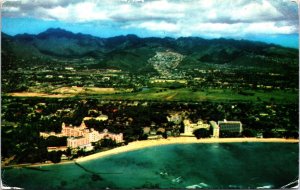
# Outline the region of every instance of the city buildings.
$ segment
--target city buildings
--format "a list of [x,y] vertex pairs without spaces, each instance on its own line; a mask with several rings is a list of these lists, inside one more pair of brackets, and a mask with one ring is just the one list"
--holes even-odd
[[177,125],[181,123],[182,122],[182,118],[183,118],[181,113],[173,112],[175,113],[170,113],[170,116],[167,116],[167,120],[170,122],[172,122]]
[[242,130],[242,123],[239,121],[229,121],[226,120],[222,121],[218,121],[218,125],[219,127],[220,133],[222,132],[237,133],[241,134]]
[[69,137],[67,140],[67,147],[76,148],[78,147],[81,148],[91,147],[91,144],[88,137],[82,136],[78,136],[80,137]]
[[61,133],[56,133],[52,132],[48,133],[41,132],[40,135],[41,136],[45,138],[49,137],[50,136],[65,137],[65,136],[70,138],[67,138],[67,147],[75,148],[79,147],[80,148],[86,148],[91,149],[91,143],[99,141],[103,139],[111,139],[115,141],[118,143],[123,142],[123,135],[122,133],[118,134],[111,133],[106,129],[103,130],[103,132],[99,132],[93,129],[94,128],[88,129],[83,120],[80,126],[77,126],[67,125],[64,123],[62,123],[62,128]]
[[203,123],[202,119],[201,121],[200,119],[197,123],[190,123],[192,122],[188,119],[186,119],[183,121],[184,127],[184,131],[181,135],[189,136],[193,136],[195,134],[193,134],[196,129],[204,128],[203,129],[209,130],[210,126],[209,124]]
[[209,124],[204,123],[202,120],[200,120],[196,123],[190,123],[192,122],[188,119],[185,119],[184,121],[183,119],[184,129],[183,133],[180,134],[183,136],[194,136],[194,131],[198,129],[204,129],[208,130],[212,129],[212,133],[211,137],[215,138],[224,137],[228,137],[233,136],[240,135],[242,131],[242,123],[239,121],[225,121],[227,120],[222,121],[218,121],[218,123],[217,123],[214,121],[210,121]]
[[219,138],[219,131],[220,129],[218,124],[214,121],[211,121],[209,122],[213,130],[213,136],[211,137],[218,138]]
[[54,151],[63,151],[67,150],[67,146],[60,146],[56,147],[47,147],[47,151],[49,152]]
[[108,120],[108,116],[106,115],[101,115],[97,117],[84,117],[83,119],[84,121],[88,120],[92,120],[93,119],[99,121],[104,121]]
[[86,127],[85,123],[83,121],[79,127],[74,126],[74,128],[72,125],[68,126],[63,122],[62,125],[62,130],[61,132],[62,136],[75,137],[85,136],[84,135],[84,134]]

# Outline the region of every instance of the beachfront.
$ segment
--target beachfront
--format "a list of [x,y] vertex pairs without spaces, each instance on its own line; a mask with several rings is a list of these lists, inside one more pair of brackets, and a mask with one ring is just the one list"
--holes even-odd
[[149,147],[165,145],[174,144],[181,144],[202,143],[232,143],[253,142],[263,142],[284,143],[299,143],[299,139],[294,139],[272,138],[220,138],[215,138],[197,139],[194,137],[171,137],[167,139],[148,140],[132,142],[125,146],[118,147],[110,150],[83,157],[76,159],[77,162],[82,162],[100,158],[108,156],[125,152],[132,151]]
[[[60,162],[61,163],[56,163],[56,165],[60,164],[64,164],[73,163],[74,161],[79,162],[83,162],[92,160],[121,153],[132,151],[149,147],[158,146],[168,145],[173,144],[182,144],[205,143],[239,143],[246,142],[277,143],[299,143],[299,139],[295,139],[273,138],[211,138],[197,139],[194,137],[169,137],[171,138],[163,139],[149,140],[137,141],[131,142],[127,145],[115,148],[105,151],[97,153],[83,157],[78,158],[73,160]],[[35,164],[22,164],[6,166],[1,167],[35,167],[51,165],[55,163],[37,163]]]
[[[156,146],[134,151],[125,152],[84,162],[79,162],[75,160],[66,164],[54,164],[47,166],[19,168],[14,168],[5,170],[5,176],[4,180],[9,184],[27,189],[103,189],[107,188],[114,189],[168,189],[184,189],[190,187],[223,189],[225,188],[254,189],[258,187],[279,188],[293,180],[298,173],[298,143],[194,143],[192,144],[174,144],[163,146]],[[226,177],[227,182],[219,181],[219,176]],[[43,181],[43,183],[32,183],[32,177],[37,181]]]

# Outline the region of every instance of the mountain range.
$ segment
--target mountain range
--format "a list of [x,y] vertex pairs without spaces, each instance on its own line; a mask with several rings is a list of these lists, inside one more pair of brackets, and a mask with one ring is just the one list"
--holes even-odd
[[2,49],[1,53],[2,59],[2,68],[7,69],[21,66],[25,63],[32,63],[33,58],[41,63],[44,60],[58,61],[92,58],[96,63],[91,67],[98,68],[116,68],[128,71],[136,72],[149,71],[153,70],[153,66],[149,63],[149,59],[153,58],[158,52],[174,52],[184,56],[177,68],[198,68],[205,64],[212,64],[242,66],[249,66],[265,67],[267,66],[276,67],[284,65],[298,65],[298,49],[288,48],[277,45],[251,41],[226,39],[223,38],[210,40],[197,37],[181,37],[176,39],[167,37],[163,38],[153,37],[145,38],[141,38],[135,35],[118,36],[107,38],[102,38],[79,33],[74,33],[58,28],[51,28],[37,35],[27,34],[20,34],[13,36],[1,33],[1,37]]

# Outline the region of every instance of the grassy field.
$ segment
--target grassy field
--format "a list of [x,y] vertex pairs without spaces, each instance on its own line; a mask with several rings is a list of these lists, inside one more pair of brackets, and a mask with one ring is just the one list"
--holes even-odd
[[50,94],[38,92],[17,92],[13,93],[3,94],[6,95],[16,97],[36,97],[53,98],[61,98],[74,97],[74,95],[68,94]]
[[211,89],[203,91],[198,91],[194,92],[188,88],[184,88],[172,90],[165,90],[157,88],[153,88],[146,91],[141,92],[127,93],[119,94],[103,95],[99,95],[95,96],[103,99],[120,100],[142,100],[165,101],[257,101],[268,101],[272,100],[279,103],[294,103],[298,102],[298,98],[299,96],[297,92],[275,90],[271,92],[257,91],[249,91],[255,94],[252,96],[248,96],[242,95],[232,90],[215,89]]
[[112,94],[119,93],[130,92],[133,90],[131,89],[125,89],[107,88],[89,87],[78,87],[74,86],[76,87],[64,87],[58,88],[52,91],[51,92],[51,93],[60,94],[65,94],[76,95],[80,94],[82,95],[99,94]]
[[148,90],[139,92],[131,92],[130,90],[120,89],[88,89],[76,91],[67,91],[67,94],[64,87],[62,91],[55,91],[56,95],[41,93],[30,93],[26,92],[22,93],[13,93],[7,94],[11,96],[28,97],[83,97],[96,98],[108,100],[132,100],[155,101],[217,101],[221,102],[232,101],[251,101],[255,102],[264,101],[269,101],[271,100],[278,103],[297,103],[299,95],[298,92],[277,90],[263,92],[262,90],[252,91],[246,91],[254,94],[252,95],[244,95],[240,94],[236,91],[228,89],[209,89],[201,91],[192,91],[190,88],[170,89],[152,88]]

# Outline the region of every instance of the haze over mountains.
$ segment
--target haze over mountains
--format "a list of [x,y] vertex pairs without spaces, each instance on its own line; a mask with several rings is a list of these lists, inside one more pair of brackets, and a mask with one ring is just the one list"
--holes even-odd
[[51,28],[37,35],[23,34],[12,36],[2,33],[2,66],[10,68],[16,66],[21,67],[14,60],[22,59],[29,62],[33,59],[44,60],[70,60],[88,58],[94,59],[96,63],[93,67],[98,68],[116,68],[128,71],[136,72],[146,70],[152,70],[153,68],[149,62],[158,52],[173,52],[184,56],[177,68],[197,68],[204,64],[219,64],[247,66],[252,65],[261,67],[272,66],[292,65],[296,66],[298,63],[298,50],[296,49],[282,47],[277,45],[243,40],[219,39],[209,40],[197,37],[165,38],[140,38],[135,35],[118,36],[109,38],[101,38],[79,33],[75,34],[71,32],[58,28]]

